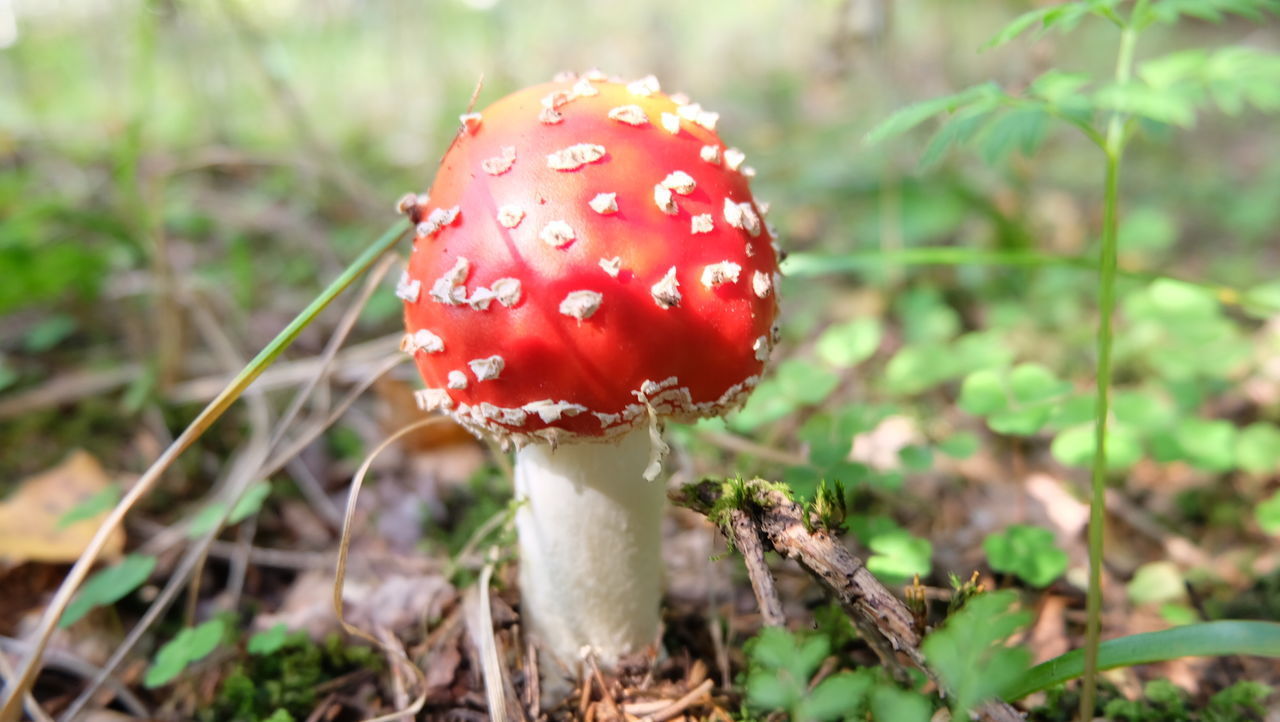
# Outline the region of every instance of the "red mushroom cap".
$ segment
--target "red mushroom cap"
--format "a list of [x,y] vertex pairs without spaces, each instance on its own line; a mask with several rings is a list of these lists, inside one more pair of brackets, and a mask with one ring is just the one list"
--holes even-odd
[[653,77],[626,84],[593,75],[527,88],[463,118],[463,127],[442,162],[428,198],[405,197],[401,207],[419,225],[412,255],[397,292],[404,300],[407,332],[402,348],[413,355],[428,388],[417,393],[421,407],[445,411],[470,429],[518,442],[612,436],[658,417],[686,420],[721,414],[741,404],[758,380],[774,342],[776,253],[760,207],[753,201],[741,152],[723,145],[714,130],[718,115],[661,93]]

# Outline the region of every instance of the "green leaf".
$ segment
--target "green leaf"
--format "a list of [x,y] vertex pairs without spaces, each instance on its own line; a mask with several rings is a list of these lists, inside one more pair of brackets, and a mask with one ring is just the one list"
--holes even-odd
[[988,535],[982,544],[992,570],[1014,574],[1038,589],[1046,586],[1064,573],[1068,564],[1067,554],[1056,546],[1053,533],[1045,528],[1027,525],[1011,525],[1004,532]]
[[834,413],[819,413],[812,416],[802,425],[797,435],[809,445],[810,459],[814,464],[825,467],[836,464],[846,459],[850,452],[853,438],[857,435],[874,429],[887,413],[884,409],[869,405],[849,405],[838,410]]
[[746,688],[746,702],[749,707],[760,710],[772,711],[779,710],[791,710],[799,701],[803,693],[803,687],[789,676],[783,677],[771,671],[753,670],[748,674]]
[[937,448],[948,456],[957,459],[968,459],[980,448],[980,441],[975,433],[964,431],[952,435],[938,444]]
[[927,722],[931,719],[933,711],[929,700],[917,693],[886,684],[880,684],[875,687],[871,695],[871,706],[874,719],[878,722]]
[[1065,72],[1055,69],[1050,69],[1032,82],[1028,89],[1029,94],[1056,105],[1067,103],[1074,97],[1078,97],[1077,92],[1091,81],[1090,75],[1082,73],[1073,73]]
[[1043,141],[1050,117],[1045,108],[1037,105],[1010,110],[997,116],[982,132],[982,141],[979,148],[980,155],[986,163],[993,165],[1005,160],[1015,148],[1025,156],[1031,156]]
[[1033,10],[1017,17],[983,46],[983,50],[1006,44],[1039,24],[1039,36],[1055,28],[1061,32],[1069,32],[1083,19],[1093,15],[1104,17],[1106,10],[1114,10],[1121,0],[1074,0]]
[[753,665],[772,670],[784,670],[790,673],[793,679],[803,682],[807,681],[817,669],[829,652],[829,642],[824,636],[818,635],[800,637],[780,628],[767,628],[762,631],[753,642],[748,654]]
[[1258,505],[1255,512],[1257,522],[1264,532],[1275,535],[1280,535],[1280,491],[1278,491],[1269,498]]
[[155,557],[137,554],[130,554],[113,566],[102,569],[92,575],[84,584],[77,595],[67,607],[58,625],[64,628],[76,622],[95,607],[112,605],[144,584],[154,570],[157,561]]
[[922,471],[930,469],[933,464],[933,456],[932,451],[928,446],[920,445],[908,445],[899,450],[898,455],[899,459],[907,470],[912,471]]
[[866,563],[867,568],[884,582],[894,584],[905,582],[917,575],[926,576],[931,568],[932,545],[928,540],[913,536],[905,530],[899,529],[877,535],[867,544],[872,553]]
[[289,629],[285,623],[281,622],[269,629],[254,634],[248,641],[247,650],[250,654],[261,655],[271,655],[283,648],[286,644],[290,635]]
[[985,416],[991,429],[1001,434],[1029,435],[1038,432],[1055,413],[1055,402],[1070,390],[1070,385],[1060,380],[1048,369],[1038,364],[1023,363],[1006,373],[996,369],[982,369],[971,374],[965,379],[958,402],[959,406],[966,411]]
[[34,354],[43,353],[52,349],[72,335],[77,330],[77,324],[75,319],[65,314],[56,314],[40,321],[27,331],[24,340],[24,350]]
[[[1058,434],[1051,444],[1050,450],[1054,458],[1065,465],[1086,468],[1091,466],[1095,451],[1095,430],[1092,422],[1069,428]],[[1129,429],[1119,424],[1109,424],[1107,431],[1107,468],[1111,471],[1123,470],[1133,465],[1142,457],[1142,448],[1140,438]]]
[[952,338],[961,327],[962,323],[958,312],[947,302],[935,287],[915,287],[898,296],[894,304],[896,314],[900,317],[903,328],[903,333],[908,343],[917,343],[940,342]]
[[217,648],[225,633],[225,625],[222,619],[216,618],[199,625],[193,631],[189,640],[188,653],[190,661],[197,661],[205,657]]
[[842,672],[826,678],[814,688],[800,704],[796,722],[807,720],[821,722],[844,719],[863,707],[873,682],[872,674],[860,672]]
[[919,161],[919,166],[923,169],[928,169],[942,159],[951,148],[968,144],[985,126],[986,122],[994,109],[985,105],[970,107],[959,111],[942,123],[938,129],[930,139]]
[[1268,318],[1280,310],[1280,281],[1272,281],[1249,289],[1245,293],[1242,302],[1251,314],[1264,319]]
[[932,344],[913,344],[901,348],[886,364],[884,372],[884,386],[891,394],[910,395],[922,392],[945,380],[947,374],[939,360],[939,354],[944,351],[943,347]]
[[1091,422],[1094,416],[1096,400],[1092,394],[1084,393],[1076,393],[1069,396],[1056,404],[1051,422],[1056,428],[1061,429]]
[[115,484],[111,484],[71,508],[60,517],[57,523],[57,528],[62,529],[77,522],[92,518],[114,507],[121,495],[121,488]]
[[1053,413],[1053,408],[1045,403],[1036,405],[1016,407],[993,413],[987,419],[988,426],[994,431],[1001,434],[1030,436],[1037,433],[1047,424]]
[[1010,374],[1009,381],[1013,397],[1018,403],[1026,405],[1049,401],[1061,396],[1071,390],[1070,384],[1062,381],[1049,369],[1037,363],[1023,363],[1015,367]]
[[1008,402],[1000,372],[994,369],[982,369],[969,374],[964,380],[957,403],[962,410],[978,416],[985,416],[1007,408]]
[[1138,74],[1150,86],[1155,89],[1167,89],[1200,78],[1204,73],[1209,64],[1209,54],[1206,50],[1197,48],[1175,52],[1167,55],[1145,61],[1139,66]]
[[1159,614],[1164,621],[1171,625],[1179,625],[1194,624],[1200,620],[1200,616],[1198,612],[1185,604],[1175,603],[1166,603],[1159,606]]
[[208,503],[197,512],[187,530],[188,537],[195,539],[202,537],[218,529],[227,512],[227,503],[218,501]]
[[1236,442],[1236,458],[1241,469],[1257,474],[1270,474],[1280,469],[1280,428],[1266,422],[1257,422],[1247,427],[1238,434]]
[[[1186,625],[1156,632],[1133,635],[1103,642],[1099,648],[1099,669],[1104,671],[1117,668],[1165,661],[1186,657],[1205,657],[1235,655],[1249,655],[1280,659],[1280,623],[1259,621],[1218,621]],[[1084,668],[1083,650],[1074,650],[1030,669],[1003,687],[1000,696],[1006,700],[1013,701],[1080,676]]]
[[956,714],[965,714],[978,703],[996,696],[1002,690],[1012,687],[1024,674],[1030,659],[1030,653],[1025,649],[1005,646],[1005,640],[1031,621],[1030,613],[1010,611],[1017,598],[1011,590],[978,595],[968,601],[960,611],[950,616],[942,628],[929,635],[921,646],[927,659],[952,693],[950,702]]
[[1003,92],[994,82],[968,88],[951,95],[921,101],[904,107],[895,112],[868,133],[864,141],[869,144],[877,144],[887,139],[907,132],[929,119],[940,114],[953,112],[980,99],[1002,96]]
[[872,540],[881,535],[900,532],[904,530],[890,518],[881,514],[853,514],[848,517],[846,525],[849,530],[864,546],[869,545]]
[[1118,423],[1137,430],[1152,430],[1166,427],[1174,413],[1166,401],[1150,394],[1137,391],[1117,391],[1112,398],[1112,411]]
[[258,481],[245,490],[231,511],[227,519],[227,524],[231,525],[239,523],[251,515],[259,512],[271,492],[271,486],[268,482]]
[[1135,604],[1147,604],[1173,601],[1182,599],[1187,595],[1183,576],[1177,565],[1169,561],[1160,561],[1145,564],[1138,568],[1127,586],[1128,597]]
[[872,317],[833,326],[827,329],[819,338],[816,349],[818,356],[824,361],[836,367],[845,368],[853,367],[871,357],[880,345],[882,337],[882,327],[879,319]]
[[821,403],[839,384],[839,377],[828,369],[802,359],[788,359],[777,365],[774,376],[761,382],[742,409],[729,419],[730,426],[736,430],[745,432],[787,416],[800,406]]
[[983,49],[992,49],[1005,45],[1037,25],[1043,26],[1047,16],[1056,9],[1052,5],[1025,12],[1014,19],[983,45]]
[[829,370],[802,359],[787,359],[777,366],[775,377],[783,394],[799,404],[816,405],[826,399],[839,383],[839,377]]
[[1098,105],[1158,122],[1184,126],[1193,125],[1197,111],[1211,100],[1227,115],[1237,115],[1249,106],[1264,112],[1280,111],[1280,55],[1236,45],[1211,52],[1200,49],[1180,51],[1144,62],[1138,69],[1139,82],[1109,86],[1098,91],[1094,99]]
[[[785,710],[793,713],[793,718],[806,719],[799,712],[807,695],[808,682],[830,651],[830,642],[825,635],[795,635],[782,628],[766,628],[746,644],[749,667],[746,699],[748,706],[763,711]],[[827,717],[815,717],[812,719],[830,719]],[[824,705],[830,700],[822,700]]]
[[1211,22],[1221,22],[1227,14],[1239,15],[1255,21],[1264,21],[1264,13],[1280,13],[1280,4],[1273,0],[1160,0],[1148,5],[1148,17],[1142,20],[1173,24],[1185,16]]
[[1223,472],[1233,469],[1236,464],[1235,453],[1237,429],[1230,421],[1214,419],[1187,418],[1180,421],[1174,432],[1174,437],[1183,458],[1197,468],[1208,471]]
[[1039,24],[1041,34],[1055,28],[1061,32],[1070,32],[1083,18],[1093,15],[1105,17],[1105,11],[1113,11],[1122,0],[1075,0],[1052,5],[1027,12],[1013,20],[985,45],[984,49],[999,47],[1007,43]]
[[909,395],[919,393],[951,379],[960,377],[977,369],[1001,367],[1008,362],[1011,352],[995,332],[974,332],[963,335],[950,343],[923,343],[904,346],[889,360],[884,373],[884,390],[894,394]]
[[200,660],[212,653],[220,643],[226,632],[225,624],[222,619],[214,618],[194,628],[185,628],[173,639],[161,647],[146,674],[144,680],[144,685],[149,688],[159,687],[175,679],[190,664]]
[[1156,89],[1142,82],[1132,81],[1126,84],[1112,84],[1101,87],[1093,94],[1093,104],[1101,110],[1108,110],[1157,122],[1187,128],[1194,125],[1196,117],[1196,104],[1194,98],[1185,93],[1166,89]]
[[1172,279],[1157,279],[1148,286],[1147,294],[1154,309],[1177,322],[1185,322],[1188,318],[1200,319],[1216,315],[1220,310],[1220,305],[1212,292],[1201,286]]
[[1210,59],[1205,86],[1208,93],[1223,113],[1237,116],[1247,104],[1262,112],[1273,113],[1280,109],[1280,55],[1262,52],[1249,47],[1228,47],[1217,51]]
[[749,432],[759,427],[787,416],[795,410],[796,404],[784,393],[780,383],[774,378],[765,378],[748,398],[747,403],[737,412],[731,415],[728,422],[732,429],[742,432]]

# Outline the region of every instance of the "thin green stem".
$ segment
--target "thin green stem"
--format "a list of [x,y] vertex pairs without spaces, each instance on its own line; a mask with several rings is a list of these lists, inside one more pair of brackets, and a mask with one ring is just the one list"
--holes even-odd
[[16,681],[7,688],[8,695],[0,709],[0,722],[12,722],[20,712],[24,693],[30,688],[40,669],[43,654],[60,618],[114,530],[121,524],[126,513],[155,486],[163,472],[215,422],[328,305],[399,241],[405,230],[404,222],[398,222],[375,241],[354,261],[247,365],[200,413],[139,479],[106,518],[49,603],[37,629],[33,632],[31,649],[16,677]]
[[[1105,495],[1107,466],[1107,437],[1112,371],[1113,320],[1117,269],[1118,207],[1118,182],[1125,140],[1125,120],[1118,112],[1109,119],[1105,149],[1106,159],[1103,232],[1098,264],[1098,295],[1099,319],[1096,345],[1097,367],[1095,410],[1095,449],[1091,477],[1091,497],[1088,536],[1089,558],[1089,584],[1086,600],[1086,639],[1084,651],[1084,671],[1080,705],[1080,719],[1086,722],[1092,719],[1095,705],[1101,625]],[[1125,85],[1131,77],[1137,31],[1127,25],[1121,33],[1115,74],[1117,85]],[[1145,3],[1140,2],[1134,13],[1139,13]]]

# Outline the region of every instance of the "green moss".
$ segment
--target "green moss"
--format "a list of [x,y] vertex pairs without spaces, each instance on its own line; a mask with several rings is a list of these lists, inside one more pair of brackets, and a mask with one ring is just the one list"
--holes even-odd
[[322,683],[361,668],[378,669],[382,659],[368,647],[347,645],[336,635],[330,636],[322,645],[313,642],[300,632],[294,632],[268,654],[250,653],[235,665],[223,681],[212,704],[200,713],[201,722],[291,722],[296,719],[305,719],[316,703],[317,689]]

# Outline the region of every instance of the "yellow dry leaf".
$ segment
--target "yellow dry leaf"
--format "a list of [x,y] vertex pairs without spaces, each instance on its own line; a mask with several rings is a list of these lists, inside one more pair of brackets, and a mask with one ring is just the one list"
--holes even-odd
[[[0,561],[13,564],[29,561],[52,563],[74,562],[85,549],[108,512],[104,511],[95,516],[68,524],[59,524],[64,515],[75,507],[107,489],[110,479],[96,458],[83,450],[73,452],[58,466],[23,480],[16,491],[0,504]],[[123,530],[117,528],[110,536],[101,556],[105,560],[119,558],[125,542]]]

